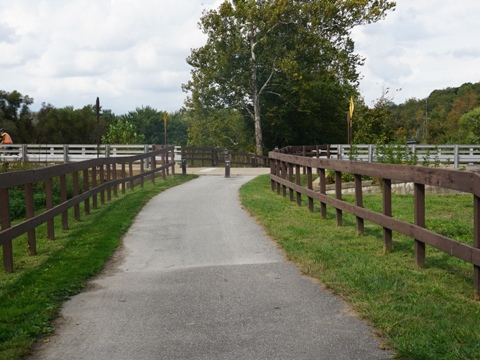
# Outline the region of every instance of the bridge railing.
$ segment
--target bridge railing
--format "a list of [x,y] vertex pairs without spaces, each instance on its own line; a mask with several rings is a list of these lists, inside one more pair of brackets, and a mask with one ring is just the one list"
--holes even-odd
[[[105,200],[110,201],[112,196],[117,197],[120,188],[124,195],[127,186],[133,192],[135,184],[139,183],[142,188],[145,180],[150,179],[154,184],[156,176],[161,173],[162,177],[175,172],[174,146],[156,146],[149,152],[131,156],[106,157],[66,164],[44,167],[31,170],[4,173],[0,173],[0,244],[3,249],[3,266],[6,272],[14,271],[13,260],[13,240],[24,234],[28,233],[28,255],[36,255],[36,228],[42,224],[47,223],[47,235],[49,239],[54,239],[54,217],[61,215],[62,230],[68,230],[68,209],[74,207],[74,216],[76,221],[80,220],[80,203],[84,204],[83,208],[86,215],[90,214],[90,207],[97,209],[99,196],[101,205],[105,204]],[[10,194],[12,189],[23,189],[25,200],[25,219],[12,227],[11,212],[12,201]],[[34,194],[34,188],[40,188],[45,194],[45,211],[35,215]],[[67,198],[67,180],[72,186],[73,197]],[[144,169],[148,159],[150,170]],[[60,199],[60,202],[54,205],[54,199]],[[52,184],[59,184],[58,188]]]
[[349,145],[339,144],[329,145],[330,157],[342,160],[352,160],[368,162],[376,162],[384,149],[393,148],[401,149],[412,156],[416,156],[418,163],[441,164],[454,167],[456,169],[463,165],[474,164],[480,164],[480,145],[422,145],[418,144],[390,145],[379,146],[370,144]]
[[[301,156],[287,153],[282,150],[269,152],[271,172],[270,176],[272,190],[286,197],[289,192],[290,201],[296,201],[300,206],[302,195],[307,196],[310,211],[314,211],[314,201],[320,201],[321,218],[326,218],[327,205],[335,209],[337,225],[342,226],[342,213],[346,212],[355,215],[358,234],[364,233],[364,220],[383,226],[383,246],[385,254],[391,252],[393,245],[392,235],[393,231],[406,235],[414,240],[414,254],[416,266],[420,268],[425,266],[426,244],[473,265],[474,271],[474,298],[480,301],[480,174],[470,171],[466,171],[418,166],[385,164]],[[426,229],[425,185],[464,192],[473,196],[473,246]],[[394,181],[413,183],[414,189],[414,199],[412,211],[415,222],[411,223],[394,218],[392,214],[392,185]],[[382,213],[363,208],[362,176],[382,179]],[[355,182],[355,203],[353,204],[342,200],[342,173],[352,174]],[[326,170],[333,172],[335,177],[335,197],[327,195]],[[319,174],[319,191],[313,190],[312,174]],[[302,185],[300,176],[302,167],[307,178],[306,187]]]

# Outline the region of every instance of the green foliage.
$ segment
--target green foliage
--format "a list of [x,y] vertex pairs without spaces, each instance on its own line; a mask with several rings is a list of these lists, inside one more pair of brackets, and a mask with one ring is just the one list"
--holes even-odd
[[354,94],[358,79],[357,66],[361,65],[363,60],[353,53],[354,45],[350,35],[351,29],[355,26],[380,20],[395,6],[394,2],[384,0],[372,2],[359,1],[333,2],[326,0],[296,2],[281,0],[255,1],[223,1],[218,9],[205,12],[200,21],[201,28],[208,38],[205,46],[193,50],[187,61],[192,67],[192,78],[183,88],[189,95],[185,105],[192,113],[191,120],[204,119],[205,110],[226,109],[236,110],[250,120],[248,126],[257,154],[263,154],[265,144],[269,148],[289,143],[310,141],[315,142],[339,140],[345,137],[339,129],[344,122],[344,109],[348,107],[348,99]]
[[352,120],[353,128],[353,144],[386,144],[391,143],[394,139],[394,135],[393,114],[391,109],[392,99],[388,97],[389,89],[385,88],[380,98],[376,100],[373,108],[369,108],[364,105],[362,101],[357,100],[357,102]]
[[[23,187],[17,187],[12,189],[9,191],[10,203],[10,216],[11,220],[25,218],[26,213],[25,194]],[[37,211],[45,208],[46,204],[45,184],[43,183],[35,183],[34,188],[34,210]],[[53,206],[57,205],[61,203],[60,186],[59,178],[53,178],[52,184]],[[73,179],[67,176],[66,181],[67,199],[73,198]],[[82,188],[82,184],[80,184],[80,189]]]
[[18,143],[22,143],[31,138],[31,134],[33,129],[33,121],[31,112],[29,106],[35,101],[27,95],[23,95],[15,90],[11,92],[0,90],[0,126],[6,129],[14,142]]
[[480,144],[480,107],[478,107],[465,114],[461,117],[459,123],[460,127],[459,134],[459,142],[467,144]]
[[[133,125],[137,134],[141,135],[140,143],[153,144],[165,144],[165,135],[164,118],[165,112],[146,106],[137,109],[119,117],[122,121],[127,122]],[[167,144],[185,146],[188,140],[187,135],[187,125],[188,117],[182,112],[167,113]]]
[[[72,107],[56,108],[49,104],[43,104],[36,117],[36,123],[34,133],[35,137],[31,143],[64,144],[93,144],[97,143],[97,119],[95,109],[93,105],[88,105],[79,110]],[[100,120],[98,131],[102,133],[106,127],[106,123],[102,120]]]
[[404,137],[417,139],[420,143],[436,144],[461,143],[467,141],[467,137],[468,130],[462,128],[460,119],[467,113],[480,106],[480,82],[476,83],[467,83],[455,88],[448,88],[441,90],[435,90],[425,99],[410,99],[402,105],[392,105],[392,109],[397,140]]
[[380,163],[394,164],[413,165],[417,165],[418,161],[417,155],[411,151],[409,147],[405,144],[377,144],[375,153],[376,161]]
[[254,148],[251,136],[248,130],[248,125],[240,112],[232,109],[219,109],[217,110],[205,110],[202,114],[195,112],[190,113],[192,117],[189,121],[188,133],[189,139],[188,145],[193,146],[205,146],[230,149],[237,152],[253,152]]
[[139,144],[143,143],[144,136],[137,133],[137,129],[135,125],[127,120],[119,118],[115,124],[109,126],[107,133],[102,137],[102,143],[107,144]]

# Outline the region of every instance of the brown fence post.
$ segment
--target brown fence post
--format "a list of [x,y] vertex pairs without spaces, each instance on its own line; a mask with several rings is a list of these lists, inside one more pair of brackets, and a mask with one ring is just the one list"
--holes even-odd
[[[277,159],[270,161],[270,174],[272,175],[276,175],[276,169]],[[276,185],[275,179],[274,181],[271,176],[271,190],[274,191],[275,191]]]
[[[25,189],[26,211],[26,220],[33,218],[35,216],[34,211],[33,188],[33,183],[25,184]],[[35,229],[28,230],[28,255],[32,256],[36,255],[36,238]]]
[[[49,210],[53,208],[53,191],[52,178],[50,178],[45,180],[46,205],[46,210]],[[49,240],[53,240],[55,239],[54,226],[54,220],[55,219],[51,218],[47,220],[47,236]]]
[[[66,179],[66,175],[64,175],[66,174],[60,175],[60,188],[61,202],[63,203],[67,201],[67,194]],[[66,210],[62,212],[62,229],[64,230],[68,230],[68,210]]]
[[[295,164],[295,170],[296,184],[300,186],[301,185],[300,170],[301,169],[300,165]],[[296,191],[296,201],[298,206],[301,206],[301,192]]]
[[[342,180],[341,175],[342,175],[340,171],[335,171],[335,187],[336,199],[341,200],[342,200]],[[337,208],[336,211],[337,226],[342,226],[343,221],[343,217],[342,210],[341,210]]]
[[[281,166],[281,175],[282,179],[287,179],[287,165],[285,161],[282,161]],[[282,188],[282,193],[283,197],[286,197],[287,186],[285,185],[283,185]]]
[[[9,194],[8,189],[0,189],[0,211],[1,225],[2,231],[11,227],[10,217]],[[12,273],[14,269],[13,268],[13,250],[12,241],[8,241],[2,245],[3,255],[4,271],[8,273]]]
[[155,183],[155,181],[156,171],[155,173],[156,165],[156,157],[153,155],[151,158],[151,170],[153,170],[153,172],[151,182],[154,186]]
[[[355,202],[356,206],[363,208],[363,195],[362,180],[362,176],[359,174],[354,174],[355,190]],[[356,218],[357,229],[357,233],[360,235],[364,233],[364,219],[358,216]]]
[[[307,167],[307,187],[309,190],[313,190],[312,170],[312,168],[311,167]],[[313,212],[314,210],[314,200],[313,198],[309,196],[308,199],[308,206],[310,211]]]
[[[276,175],[277,177],[281,177],[281,169],[283,165],[282,164],[282,160],[280,160],[277,162],[276,171]],[[280,182],[277,182],[276,185],[277,194],[280,194],[281,186]]]
[[[83,172],[83,192],[88,192],[90,187],[89,184],[89,173],[88,169],[84,169]],[[87,197],[84,201],[84,211],[86,215],[90,214],[90,199],[88,198]]]
[[[115,182],[116,184],[117,176],[117,164],[118,163],[114,162],[112,164],[112,176],[113,182]],[[118,198],[118,186],[115,184],[113,187],[113,196],[116,198]]]
[[[414,185],[414,204],[415,202],[414,211],[414,219],[415,225],[425,228],[425,185],[416,183]],[[415,264],[417,268],[425,268],[425,254],[426,256],[425,244],[418,239],[415,239]]]
[[[391,196],[392,192],[391,179],[383,179],[382,183],[383,189],[382,187],[383,207],[383,214],[390,217],[392,216],[392,198]],[[390,253],[392,250],[392,244],[393,238],[391,229],[384,227],[383,229],[384,249],[384,253]]]
[[[73,184],[73,188],[74,194],[75,197],[79,195],[79,178],[77,170],[72,173]],[[80,208],[79,204],[75,204],[74,207],[74,217],[75,221],[80,221]]]
[[[288,165],[288,180],[293,183],[293,164],[289,162]],[[294,200],[294,193],[293,189],[289,186],[289,197],[291,202],[295,201]]]
[[[320,192],[322,195],[326,195],[326,169],[320,167],[319,172]],[[327,216],[327,204],[324,202],[320,202],[321,210],[321,218],[325,220]]]
[[108,185],[107,190],[107,201],[111,201],[111,194],[112,190],[111,183],[111,176],[112,178],[111,171],[111,164],[109,163],[106,164],[107,169],[106,180]]
[[[474,242],[473,246],[478,249],[480,246],[480,196],[474,195]],[[480,266],[474,265],[474,296],[475,300],[480,301]]]
[[126,166],[125,162],[122,162],[121,166],[121,170],[122,184],[121,183],[122,190],[122,194],[124,195],[126,191],[126,180],[125,182],[126,174]]
[[[95,189],[97,185],[97,168],[98,167],[94,166],[92,168],[92,189]],[[92,206],[95,211],[98,207],[98,203],[97,200],[98,200],[96,192],[93,196],[92,194]]]
[[[99,185],[103,185],[105,182],[105,175],[104,164],[101,164],[99,170]],[[105,191],[103,187],[102,190],[100,192],[100,201],[101,205],[104,205],[105,203]]]
[[[144,160],[143,158],[140,162],[140,171],[141,175],[140,182],[140,186],[143,190],[144,186]],[[154,176],[154,174],[151,175]]]
[[133,175],[133,165],[132,161],[129,161],[129,176],[131,179],[129,185],[130,183],[130,191],[133,192],[134,190],[134,180],[132,179]]
[[172,175],[175,176],[175,167],[176,163],[175,158],[175,149],[176,148],[172,147],[172,160],[173,164],[172,169]]
[[162,177],[165,182],[166,179],[166,168],[165,170],[166,162],[165,153],[164,151],[161,155],[162,174]]

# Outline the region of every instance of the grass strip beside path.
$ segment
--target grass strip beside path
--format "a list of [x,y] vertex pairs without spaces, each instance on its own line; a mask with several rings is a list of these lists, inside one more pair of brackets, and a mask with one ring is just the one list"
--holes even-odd
[[[39,236],[39,255],[17,260],[16,272],[12,274],[1,274],[0,279],[0,359],[19,359],[29,353],[33,344],[39,337],[51,333],[52,322],[57,316],[64,301],[84,288],[87,280],[99,272],[118,246],[122,237],[130,226],[134,218],[142,208],[152,197],[169,188],[193,179],[196,176],[168,177],[166,182],[159,179],[154,186],[149,182],[145,184],[144,190],[137,187],[131,192],[100,207],[87,216],[83,216],[82,221],[70,224],[70,230],[64,232],[58,231],[56,240],[52,241],[41,240]],[[15,240],[14,247],[22,248],[19,244],[27,240],[20,238]],[[39,229],[39,234],[45,229]]]
[[[361,316],[372,324],[384,340],[386,347],[394,351],[398,359],[480,359],[480,302],[473,301],[473,266],[427,246],[426,269],[416,270],[414,265],[413,240],[402,235],[394,233],[393,253],[383,254],[382,227],[366,222],[365,236],[356,235],[355,217],[344,213],[342,227],[336,227],[335,210],[329,207],[327,220],[321,220],[317,202],[314,213],[310,213],[305,199],[301,207],[271,190],[269,176],[265,174],[242,186],[239,197],[246,208],[285,251],[289,259],[295,262],[304,273],[320,280],[326,288],[345,299]],[[472,240],[473,200],[471,196],[457,195],[429,195],[427,205],[427,228],[467,242]],[[413,197],[393,195],[393,216],[407,220],[413,219]],[[365,207],[381,209],[381,195],[364,195]],[[353,197],[344,196],[345,200],[353,202]]]

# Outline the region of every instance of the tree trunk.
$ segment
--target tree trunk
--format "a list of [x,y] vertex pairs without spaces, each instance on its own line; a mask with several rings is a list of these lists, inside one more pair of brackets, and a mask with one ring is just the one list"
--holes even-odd
[[254,97],[254,116],[255,132],[256,150],[256,154],[259,155],[263,155],[263,142],[261,125],[260,108],[260,97],[257,93]]
[[256,43],[254,29],[253,25],[251,25],[250,32],[250,45],[251,55],[252,77],[252,96],[254,111],[255,140],[256,146],[256,155],[263,155],[263,142],[261,124],[261,118],[260,93],[258,81],[255,48]]

